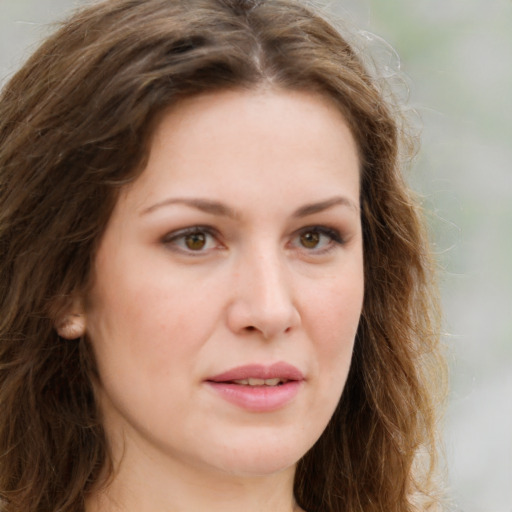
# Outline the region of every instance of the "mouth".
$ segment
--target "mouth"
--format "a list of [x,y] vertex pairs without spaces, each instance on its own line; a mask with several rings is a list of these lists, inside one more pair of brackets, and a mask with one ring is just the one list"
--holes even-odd
[[291,381],[300,381],[304,380],[304,376],[298,368],[288,363],[282,362],[278,362],[270,365],[258,364],[252,364],[235,367],[219,374],[206,379],[211,382],[217,382],[232,383],[249,386],[276,386]]
[[289,379],[279,378],[266,379],[254,378],[249,378],[247,379],[240,379],[232,381],[230,383],[246,386],[256,387],[267,386],[272,387],[279,386],[291,381],[287,380]]
[[305,379],[302,373],[295,367],[287,363],[280,362],[272,365],[247,365],[234,368],[209,378],[205,381],[216,394],[229,403],[246,410],[253,412],[271,412],[283,408],[292,402],[299,392]]

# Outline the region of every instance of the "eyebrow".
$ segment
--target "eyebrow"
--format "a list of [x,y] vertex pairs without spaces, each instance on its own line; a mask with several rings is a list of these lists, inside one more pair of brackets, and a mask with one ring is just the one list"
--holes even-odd
[[224,216],[235,219],[241,217],[235,210],[220,202],[206,199],[196,198],[168,198],[157,203],[143,210],[140,215],[144,215],[150,213],[160,208],[176,204],[188,206],[213,215]]
[[307,216],[324,211],[335,206],[343,206],[348,207],[354,210],[359,213],[360,209],[358,205],[349,199],[345,197],[341,196],[336,196],[321,202],[308,204],[301,207],[296,210],[293,215],[295,217],[303,217]]
[[[228,218],[237,219],[241,218],[241,214],[234,209],[222,203],[217,201],[199,198],[169,198],[158,202],[147,208],[141,211],[141,215],[146,215],[160,208],[177,204],[191,207],[212,215],[228,217]],[[340,196],[335,196],[324,201],[303,205],[293,212],[292,217],[300,218],[322,212],[335,206],[344,206],[354,210],[359,213],[360,209],[358,205],[346,197]]]

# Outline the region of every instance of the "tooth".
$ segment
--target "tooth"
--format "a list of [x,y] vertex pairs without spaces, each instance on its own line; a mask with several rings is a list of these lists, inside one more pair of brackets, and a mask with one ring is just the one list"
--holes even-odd
[[267,379],[251,378],[243,379],[233,380],[233,383],[240,385],[259,386],[275,386],[288,381],[285,379],[277,378]]
[[248,381],[249,385],[254,386],[261,386],[265,384],[265,380],[264,379],[254,378],[249,378]]

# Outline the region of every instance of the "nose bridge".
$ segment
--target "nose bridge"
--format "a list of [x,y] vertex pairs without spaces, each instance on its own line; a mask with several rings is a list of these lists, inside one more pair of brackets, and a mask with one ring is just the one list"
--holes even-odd
[[258,330],[267,338],[286,332],[291,328],[297,325],[299,321],[299,314],[294,304],[293,287],[290,274],[278,245],[260,240],[257,246],[240,255],[235,273],[233,319],[237,330]]
[[255,304],[262,309],[271,309],[274,307],[282,307],[288,303],[291,299],[289,285],[286,275],[286,270],[284,264],[277,251],[266,248],[256,252],[248,263],[247,268],[243,270],[248,274],[248,279],[252,280],[251,287]]

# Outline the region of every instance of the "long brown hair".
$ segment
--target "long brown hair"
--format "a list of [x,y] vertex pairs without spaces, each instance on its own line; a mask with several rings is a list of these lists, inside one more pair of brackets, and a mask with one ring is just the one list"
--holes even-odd
[[4,88],[0,100],[0,510],[7,512],[48,511],[82,511],[86,494],[109,465],[108,449],[91,384],[95,374],[94,358],[86,339],[72,342],[58,338],[53,321],[73,295],[87,286],[95,250],[121,187],[141,173],[153,127],[160,113],[183,97],[220,89],[268,86],[283,89],[317,91],[334,99],[353,130],[362,159],[361,194],[365,265],[365,300],[348,381],[337,410],[321,438],[299,463],[294,486],[297,503],[309,512],[410,512],[435,506],[436,415],[438,382],[444,365],[439,350],[436,294],[432,282],[432,265],[418,207],[402,178],[400,167],[404,136],[395,113],[351,46],[325,19],[294,0],[109,0],[79,11],[46,41]]

